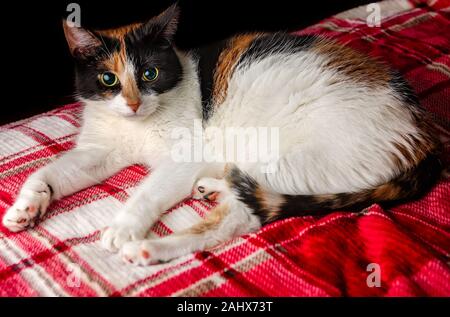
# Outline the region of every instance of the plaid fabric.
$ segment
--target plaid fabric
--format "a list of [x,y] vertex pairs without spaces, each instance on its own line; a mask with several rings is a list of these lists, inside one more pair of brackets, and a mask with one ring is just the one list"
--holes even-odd
[[[99,244],[99,229],[106,226],[147,172],[142,166],[131,166],[106,181],[52,204],[43,222],[31,230],[13,234],[0,227],[0,296],[286,296],[397,296],[450,296],[450,180],[441,181],[429,194],[419,200],[386,211],[376,204],[358,213],[337,212],[322,218],[312,216],[291,218],[268,225],[256,233],[238,238],[211,250],[190,255],[165,264],[139,268],[122,263],[118,256],[102,249]],[[391,1],[382,3],[382,28],[368,27],[365,22],[366,10],[356,9],[328,19],[298,33],[307,34],[325,34],[369,54],[380,57],[401,71],[416,89],[423,106],[433,113],[442,127],[443,137],[449,137],[450,117],[450,4],[447,0],[422,2]],[[0,127],[0,217],[12,203],[20,186],[31,172],[46,164],[57,155],[72,148],[79,126],[82,105],[72,104],[42,115]],[[205,216],[211,206],[202,202],[188,200],[168,211],[152,230],[151,236],[163,236],[185,228]],[[367,280],[372,281],[372,265],[380,269],[381,287],[368,287]],[[447,160],[450,145],[447,141]]]

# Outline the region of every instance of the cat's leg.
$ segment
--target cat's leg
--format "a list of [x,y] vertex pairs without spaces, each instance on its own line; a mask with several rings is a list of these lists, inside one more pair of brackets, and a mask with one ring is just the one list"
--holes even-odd
[[123,208],[115,218],[110,226],[105,229],[102,234],[101,241],[103,247],[113,252],[117,251],[121,248],[123,244],[129,241],[143,239],[149,229],[160,217],[162,213],[190,195],[194,184],[200,174],[205,172],[208,168],[204,164],[196,163],[176,163],[169,159],[167,161],[156,168],[139,186],[136,192],[132,195]]
[[194,197],[199,198],[203,198],[217,201],[218,205],[212,209],[205,219],[184,232],[159,239],[135,241],[126,243],[121,250],[121,254],[124,261],[139,265],[145,265],[168,261],[170,260],[190,253],[207,249],[241,235],[256,231],[260,228],[261,224],[257,216],[254,215],[248,207],[240,202],[230,190],[226,181],[221,179],[207,178],[203,178],[198,181],[194,189]]
[[51,200],[61,198],[98,183],[117,172],[128,164],[119,156],[116,156],[109,152],[97,149],[83,149],[77,148],[64,154],[55,160],[38,170],[29,177],[22,186],[14,204],[7,210],[3,218],[3,225],[11,231],[15,232],[20,231],[34,225],[35,221],[40,217],[44,215]]

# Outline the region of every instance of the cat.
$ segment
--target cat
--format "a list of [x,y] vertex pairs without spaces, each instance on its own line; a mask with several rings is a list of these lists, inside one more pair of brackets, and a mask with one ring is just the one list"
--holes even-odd
[[[107,228],[102,231],[100,242],[107,250],[120,253],[124,260],[139,265],[154,264],[213,247],[237,236],[254,232],[266,224],[286,217],[306,215],[320,215],[337,210],[359,210],[373,203],[393,203],[416,198],[423,194],[437,181],[442,168],[439,156],[441,146],[426,112],[421,108],[412,90],[402,77],[383,63],[326,38],[278,33],[252,33],[240,34],[211,45],[188,51],[177,49],[173,42],[181,10],[174,5],[149,21],[109,30],[93,31],[63,23],[65,35],[75,63],[75,80],[78,99],[85,105],[82,126],[74,148],[31,175],[24,183],[15,202],[5,213],[2,224],[14,232],[31,227],[46,211],[51,202],[98,183],[131,164],[145,164],[152,169]],[[194,134],[196,120],[202,122],[204,130],[215,126],[220,132],[230,127],[270,127],[278,130],[278,157],[272,164],[273,170],[265,171],[262,161],[175,161],[172,148],[178,143],[171,132],[181,127]],[[189,196],[213,201],[217,204],[201,222],[182,232],[158,239],[145,239],[148,230],[166,210]],[[211,145],[217,141],[210,135],[202,140]],[[251,154],[250,143],[243,150]]]

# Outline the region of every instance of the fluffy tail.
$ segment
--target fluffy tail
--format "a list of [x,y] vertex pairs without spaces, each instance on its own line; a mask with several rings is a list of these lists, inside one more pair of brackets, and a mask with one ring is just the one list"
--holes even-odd
[[237,197],[257,214],[264,224],[276,220],[288,217],[306,215],[322,215],[337,210],[358,211],[375,203],[394,204],[407,200],[419,198],[431,188],[439,178],[442,170],[442,164],[437,154],[430,154],[418,164],[385,184],[358,192],[317,195],[283,195],[263,189],[252,177],[235,167],[227,174],[227,180]]

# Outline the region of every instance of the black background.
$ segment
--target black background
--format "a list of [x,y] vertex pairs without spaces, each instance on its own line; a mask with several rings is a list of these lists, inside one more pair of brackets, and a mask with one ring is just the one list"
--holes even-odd
[[[27,1],[1,2],[2,42],[2,69],[2,94],[0,124],[27,117],[73,101],[73,64],[65,42],[61,24],[62,18],[67,16],[66,6],[73,1],[81,5],[81,22],[83,26],[96,29],[109,28],[147,19],[161,12],[173,2],[165,0],[143,0],[139,1],[123,0],[117,3],[110,0],[70,1]],[[271,31],[300,29],[338,12],[363,4],[371,2],[370,0],[323,0],[291,1],[279,0],[273,1],[237,0],[178,0],[182,13],[175,43],[181,48],[190,48],[223,38],[240,31],[251,31],[258,30]]]

